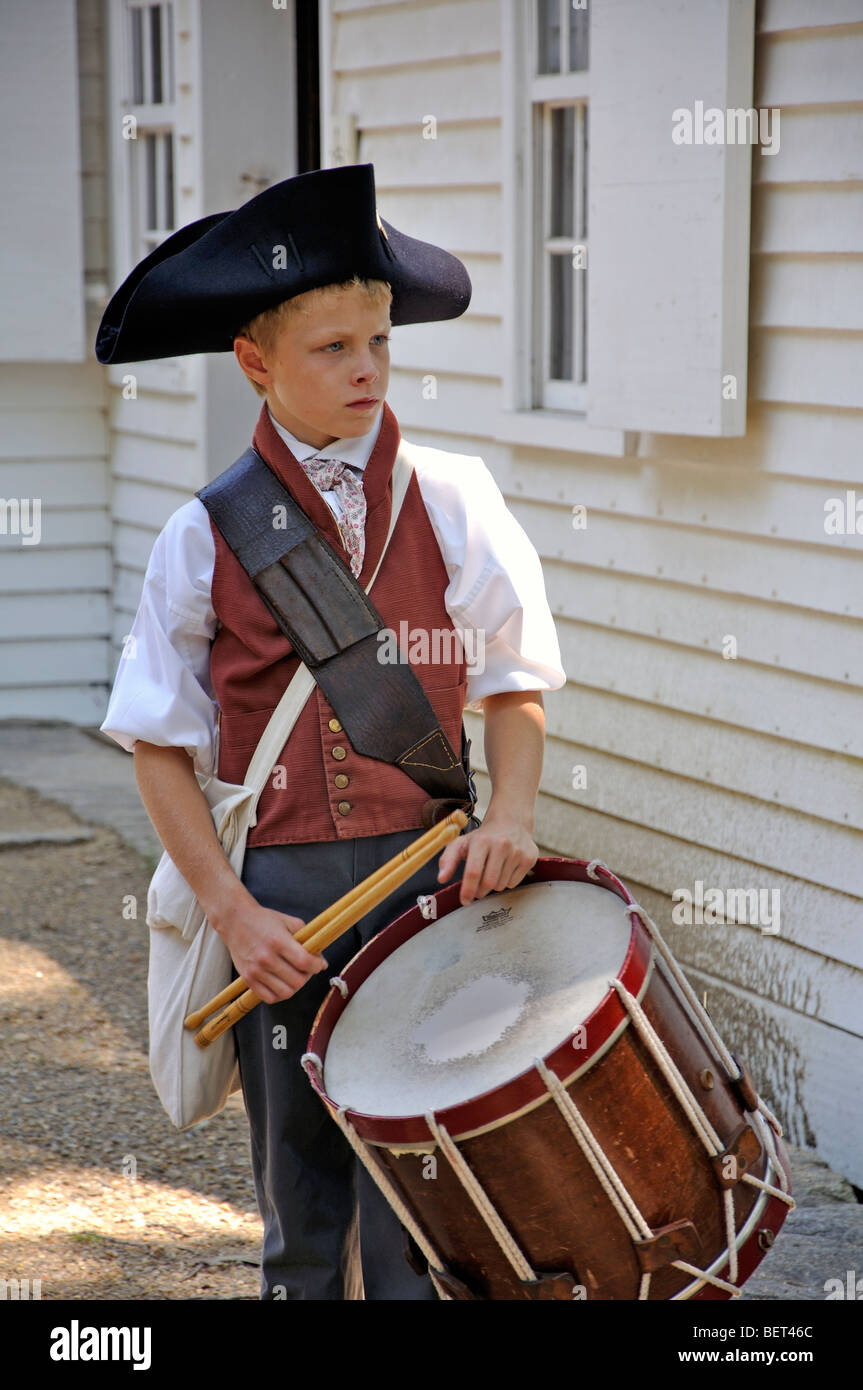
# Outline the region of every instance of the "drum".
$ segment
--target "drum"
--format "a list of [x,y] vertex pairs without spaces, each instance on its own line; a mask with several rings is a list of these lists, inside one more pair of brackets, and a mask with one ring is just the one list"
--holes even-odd
[[542,857],[518,887],[460,906],[458,881],[443,888],[391,922],[344,969],[319,1010],[303,1061],[311,1082],[409,1232],[415,1255],[422,1251],[441,1297],[457,1299],[719,1299],[733,1297],[773,1242],[791,1206],[790,1172],[778,1122],[758,1096],[745,1068],[730,1054],[656,927],[618,878],[601,862]]

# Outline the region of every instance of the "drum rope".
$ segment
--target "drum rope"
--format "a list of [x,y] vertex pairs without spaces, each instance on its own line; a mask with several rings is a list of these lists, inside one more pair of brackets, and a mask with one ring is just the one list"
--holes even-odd
[[618,978],[608,981],[617,992],[632,1018],[637,1030],[641,1035],[698,1135],[711,1157],[721,1155],[725,1150],[718,1135],[664,1046],[641,1006]]
[[[582,1148],[601,1185],[618,1213],[633,1243],[637,1245],[640,1239],[650,1239],[655,1234],[590,1129],[563,1083],[541,1058],[535,1058],[534,1062],[546,1086],[572,1132]],[[698,1277],[736,1295],[740,1292],[737,1286],[682,1261],[672,1261],[673,1267]],[[737,1253],[732,1202],[731,1207],[731,1244],[729,1248],[729,1269],[732,1279],[737,1279]],[[650,1272],[644,1272],[640,1281],[638,1301],[648,1300],[651,1277]],[[726,1228],[728,1219],[728,1205],[726,1201]],[[630,1209],[632,1220],[626,1208]]]
[[433,1112],[429,1111],[424,1117],[439,1147],[447,1158],[454,1172],[507,1259],[520,1280],[535,1282],[537,1277],[533,1269],[461,1152],[445,1128],[436,1122]]
[[729,1075],[732,1081],[738,1080],[741,1074],[738,1066],[717,1031],[705,1009],[670,950],[659,929],[642,906],[638,903],[624,904],[626,915],[633,913],[638,915],[656,943],[665,963],[697,1017]]
[[[439,1256],[418,1225],[388,1175],[371,1160],[365,1143],[356,1132],[346,1115],[346,1107],[337,1107],[333,1117],[353,1150],[394,1211],[402,1225],[407,1229],[428,1262],[430,1276],[443,1274],[444,1266]],[[323,1086],[323,1065],[320,1057],[314,1053],[304,1053],[301,1059],[302,1066],[311,1080],[311,1067],[316,1068],[321,1086]]]
[[736,1285],[738,1277],[738,1260],[733,1189],[729,1187],[723,1190],[723,1197],[725,1217],[726,1239],[729,1259],[728,1264],[728,1276],[731,1283]]
[[[674,1267],[693,1276],[702,1281],[708,1282],[719,1288],[728,1292],[734,1297],[739,1297],[741,1293],[741,1288],[725,1280],[718,1276],[714,1276],[682,1260],[674,1262]],[[673,1296],[671,1301],[681,1301],[683,1290],[681,1293]]]
[[549,1069],[543,1059],[534,1057],[534,1063],[565,1121],[582,1149],[584,1154],[633,1241],[652,1237],[653,1232],[576,1105],[557,1075]]
[[[625,912],[636,912],[652,935],[664,959],[715,1046],[732,1082],[740,1078],[741,1071],[719,1036],[713,1024],[670,951],[657,926],[639,904],[625,905]],[[772,1165],[778,1174],[781,1189],[748,1174],[742,1174],[743,1180],[786,1202],[793,1209],[796,1204],[788,1194],[789,1183],[778,1154],[771,1130],[780,1138],[783,1132],[779,1121],[760,1096],[758,1102],[758,1112],[750,1112],[757,1121]],[[687,1092],[702,1115],[704,1114],[688,1087]]]
[[[727,1071],[731,1081],[737,1081],[742,1074],[739,1067],[721,1039],[710,1018],[670,950],[657,926],[640,904],[625,905],[625,912],[636,912],[655,941],[666,964],[700,1021]],[[750,1111],[758,1122],[771,1162],[779,1177],[780,1189],[750,1174],[742,1174],[744,1181],[765,1191],[788,1204],[792,1210],[796,1204],[789,1194],[789,1181],[779,1157],[771,1129],[781,1139],[783,1132],[780,1122],[762,1098],[758,1096],[758,1113]],[[589,870],[601,861],[592,861],[588,868],[589,876],[598,878]]]
[[[725,1152],[722,1142],[658,1035],[653,1028],[640,1004],[617,978],[611,982],[631,1016],[636,1027],[708,1152],[712,1158],[718,1157]],[[725,1188],[722,1193],[726,1233],[729,1274],[732,1281],[737,1279],[738,1267],[735,1221],[732,1188]]]
[[793,1210],[797,1206],[789,1191],[789,1182],[779,1156],[771,1126],[766,1122],[760,1113],[755,1113],[753,1117],[768,1151],[772,1166],[779,1176],[780,1188],[755,1177],[751,1174],[743,1174],[743,1180],[765,1191],[784,1202]]

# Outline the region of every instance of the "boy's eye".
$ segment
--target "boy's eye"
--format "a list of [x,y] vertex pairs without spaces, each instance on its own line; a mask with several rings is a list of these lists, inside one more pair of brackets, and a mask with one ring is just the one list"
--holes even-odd
[[[341,340],[338,340],[324,346],[323,351],[328,352],[332,349],[337,349],[345,346]],[[389,341],[389,334],[377,334],[379,335],[374,335],[372,340],[384,343]]]

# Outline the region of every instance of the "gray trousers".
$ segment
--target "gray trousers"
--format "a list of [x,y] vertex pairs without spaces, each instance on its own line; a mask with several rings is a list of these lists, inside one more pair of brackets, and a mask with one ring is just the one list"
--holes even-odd
[[[437,855],[324,952],[329,965],[289,999],[272,1006],[260,1004],[235,1027],[243,1094],[250,1126],[252,1166],[259,1210],[264,1226],[261,1277],[262,1299],[337,1299],[437,1300],[436,1290],[427,1274],[417,1275],[405,1259],[405,1237],[401,1225],[317,1096],[300,1064],[316,1012],[330,987],[329,982],[374,934],[415,903],[418,895],[431,893],[444,886],[437,881],[439,859]],[[246,850],[242,881],[261,905],[309,920],[423,833],[414,829],[348,841],[266,846]],[[462,879],[462,862],[448,883]],[[463,834],[480,824],[472,817]]]

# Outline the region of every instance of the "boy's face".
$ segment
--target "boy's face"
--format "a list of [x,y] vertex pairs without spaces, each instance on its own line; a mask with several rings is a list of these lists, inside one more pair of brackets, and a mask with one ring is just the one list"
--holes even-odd
[[[271,353],[259,350],[248,338],[236,338],[234,350],[242,367],[266,388],[269,408],[274,418],[295,436],[319,449],[340,438],[361,436],[369,431],[388,389],[390,315],[386,295],[375,301],[360,286],[342,290],[334,289],[309,301],[309,310],[303,309],[282,326]],[[361,406],[352,403],[371,398],[373,403]]]

